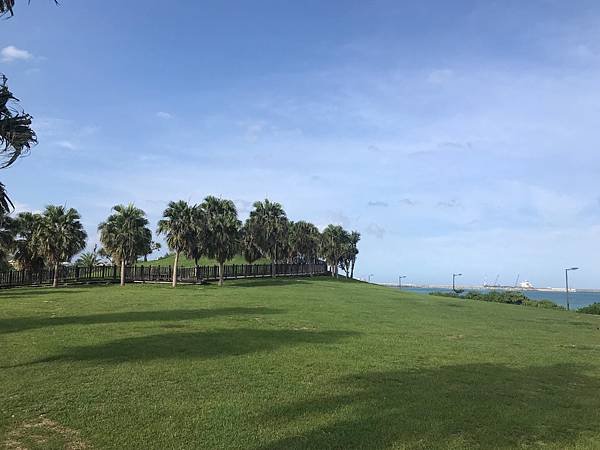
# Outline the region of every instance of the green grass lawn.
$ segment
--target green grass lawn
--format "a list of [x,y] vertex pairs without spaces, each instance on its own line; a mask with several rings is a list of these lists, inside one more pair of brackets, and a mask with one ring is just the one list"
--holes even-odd
[[526,307],[423,296],[360,283],[325,279],[276,280],[228,281],[225,287],[145,285],[20,289],[0,291],[0,445],[8,448],[221,449],[378,449],[503,448],[600,449],[600,317]]
[[[174,255],[171,255],[146,262],[140,261],[136,265],[151,265],[172,266],[174,262]],[[194,267],[195,265],[194,260],[189,259],[182,255],[178,265],[180,267]],[[211,266],[218,265],[217,261],[203,256],[199,261],[199,265],[204,266]],[[227,264],[249,264],[242,255],[238,255],[225,263]],[[265,258],[261,258],[252,264],[267,264],[271,262]]]

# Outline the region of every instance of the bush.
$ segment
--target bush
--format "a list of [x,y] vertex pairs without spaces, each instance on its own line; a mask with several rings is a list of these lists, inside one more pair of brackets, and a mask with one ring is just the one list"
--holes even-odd
[[461,295],[453,292],[431,292],[430,295],[434,295],[446,297],[466,299],[508,304],[520,305],[552,309],[563,309],[565,308],[549,300],[530,300],[523,292],[517,291],[497,291],[493,290],[488,292],[472,291],[467,292]]
[[600,302],[597,302],[592,304],[585,307],[583,307],[577,310],[577,312],[581,313],[588,314],[600,315]]
[[435,296],[446,297],[457,298],[461,298],[461,297],[458,293],[452,292],[437,291],[434,291],[429,293],[429,295]]
[[530,306],[541,308],[554,309],[565,310],[566,308],[549,300],[532,300],[528,299],[523,305]]

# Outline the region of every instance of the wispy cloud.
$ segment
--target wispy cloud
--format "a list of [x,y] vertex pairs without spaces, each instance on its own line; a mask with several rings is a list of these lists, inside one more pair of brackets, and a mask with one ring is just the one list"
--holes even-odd
[[72,142],[68,140],[61,140],[56,142],[56,145],[64,149],[71,150],[76,150],[78,147]]
[[0,50],[0,54],[2,62],[8,62],[6,63],[12,62],[18,60],[30,60],[33,56],[28,50],[20,49],[12,45],[10,45]]
[[372,235],[377,238],[379,239],[383,239],[384,235],[385,235],[386,231],[383,227],[375,223],[371,223],[365,228],[365,233]]
[[372,207],[387,207],[390,205],[386,202],[382,201],[369,201],[367,204],[367,206]]
[[156,116],[159,118],[167,120],[173,118],[173,115],[170,113],[164,111],[160,111],[156,113]]

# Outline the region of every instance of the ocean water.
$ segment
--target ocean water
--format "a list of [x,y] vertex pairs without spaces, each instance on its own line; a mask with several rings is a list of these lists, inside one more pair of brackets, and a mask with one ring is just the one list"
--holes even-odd
[[[589,305],[596,302],[600,302],[600,292],[580,290],[574,292],[570,291],[569,294],[569,301],[571,310],[575,310],[582,307]],[[549,300],[566,307],[566,293],[557,291],[546,291],[524,290],[523,293],[532,300]],[[438,292],[451,292],[451,289],[437,288],[417,288],[403,287],[402,290],[421,293]],[[468,289],[466,290],[489,291],[484,289]]]

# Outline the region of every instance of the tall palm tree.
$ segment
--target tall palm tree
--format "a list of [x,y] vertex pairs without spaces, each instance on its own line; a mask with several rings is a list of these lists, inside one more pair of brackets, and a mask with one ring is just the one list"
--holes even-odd
[[0,270],[8,270],[8,257],[10,253],[14,248],[15,226],[14,221],[11,217],[4,213],[0,212]]
[[48,205],[42,215],[40,222],[34,233],[33,240],[34,245],[39,253],[54,267],[54,273],[53,288],[58,286],[59,269],[61,262],[69,262],[73,256],[85,248],[87,235],[80,220],[80,216],[77,210],[63,206]]
[[180,253],[185,251],[188,247],[193,232],[192,223],[192,208],[186,201],[179,201],[175,202],[171,201],[163,213],[163,218],[158,223],[157,233],[166,235],[166,241],[169,249],[175,252],[173,267],[172,287],[176,287],[177,281],[177,271]]
[[102,243],[104,252],[109,255],[114,263],[120,264],[120,283],[122,287],[125,283],[125,268],[127,264],[131,264],[135,262],[139,256],[143,256],[147,250],[152,238],[152,234],[150,230],[147,226],[148,222],[144,211],[136,207],[132,203],[128,205],[117,205],[112,208],[114,212],[109,216],[105,222],[101,223],[98,227],[100,234],[100,242]]
[[304,221],[295,222],[291,230],[290,242],[294,252],[300,260],[306,263],[314,263],[317,257],[320,239],[320,234],[318,228],[311,223]]
[[[7,86],[7,78],[2,74],[0,74],[0,169],[6,168],[15,162],[19,156],[25,155],[37,141],[36,133],[31,129],[32,117],[17,108],[18,98],[17,100]],[[12,203],[9,198],[5,189],[4,185],[0,183],[0,209],[6,212],[12,207]],[[2,2],[8,0],[0,0],[0,9]]]
[[256,237],[257,233],[253,229],[253,223],[248,218],[241,230],[241,237],[240,241],[241,247],[241,251],[244,258],[249,264],[252,264],[263,256],[259,247],[256,241]]
[[239,250],[241,223],[237,215],[237,210],[233,201],[224,199],[217,198],[213,196],[207,196],[201,206],[204,212],[206,220],[206,251],[208,256],[215,259],[219,265],[219,286],[223,286],[224,274],[224,263],[235,256]]
[[42,218],[40,214],[28,212],[23,212],[18,214],[14,221],[16,234],[14,254],[13,257],[17,267],[21,270],[38,271],[44,268],[44,259],[35,245],[34,236],[41,222]]
[[350,234],[350,238],[351,260],[351,268],[350,277],[354,279],[354,270],[357,257],[359,253],[358,246],[358,242],[360,241],[361,237],[360,233],[356,231],[352,231]]
[[340,259],[343,255],[349,238],[348,232],[338,225],[328,225],[324,230],[321,235],[320,252],[330,267],[333,278],[338,276],[338,267]]
[[254,209],[250,214],[249,220],[251,225],[252,230],[256,233],[256,242],[262,253],[270,258],[272,262],[272,276],[275,276],[274,265],[281,259],[281,250],[286,244],[288,236],[288,220],[285,212],[281,204],[264,199],[264,202],[258,201],[254,203]]
[[204,211],[200,205],[194,205],[190,207],[190,231],[186,236],[185,253],[186,257],[194,261],[195,265],[195,276],[198,277],[200,268],[199,265],[200,258],[206,253],[206,219]]

